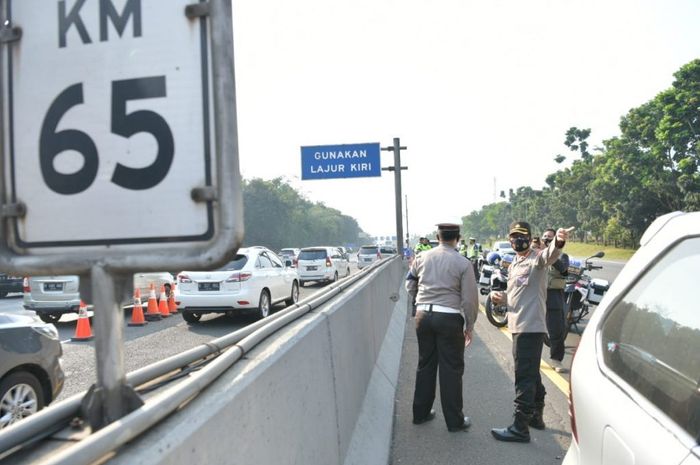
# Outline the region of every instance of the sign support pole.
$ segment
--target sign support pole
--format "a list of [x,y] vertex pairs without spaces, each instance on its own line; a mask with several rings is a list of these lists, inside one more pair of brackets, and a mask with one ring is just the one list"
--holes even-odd
[[381,170],[390,171],[394,171],[395,190],[396,216],[396,221],[397,253],[403,253],[403,220],[402,216],[403,210],[402,206],[401,183],[401,170],[406,170],[408,167],[402,167],[400,158],[401,150],[406,150],[408,147],[400,145],[400,138],[394,138],[393,141],[394,142],[393,146],[384,147],[380,150],[385,151],[393,151],[394,155],[394,166],[383,168]]
[[141,406],[143,402],[131,386],[126,384],[123,350],[123,330],[124,322],[123,313],[118,304],[115,282],[115,278],[101,264],[91,267],[90,280],[94,302],[95,344],[97,383],[92,386],[83,400],[81,408],[92,429],[97,430],[119,419]]

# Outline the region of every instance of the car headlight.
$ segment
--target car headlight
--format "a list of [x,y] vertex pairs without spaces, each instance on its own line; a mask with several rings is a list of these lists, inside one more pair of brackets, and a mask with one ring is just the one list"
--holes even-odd
[[54,340],[59,340],[59,335],[58,331],[54,325],[50,325],[32,326],[31,329],[42,335]]

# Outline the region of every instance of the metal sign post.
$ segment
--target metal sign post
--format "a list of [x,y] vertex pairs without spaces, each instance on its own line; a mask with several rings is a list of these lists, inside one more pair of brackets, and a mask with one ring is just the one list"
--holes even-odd
[[134,407],[133,398],[125,392],[120,304],[128,293],[133,272],[186,269],[210,269],[223,263],[235,253],[243,237],[242,198],[238,159],[231,0],[141,0],[61,1],[46,9],[45,0],[0,0],[0,270],[21,274],[81,274],[81,298],[94,300],[98,370],[97,397],[103,425]]
[[403,237],[402,205],[401,192],[401,170],[405,170],[409,168],[401,166],[400,151],[408,148],[400,145],[400,138],[394,138],[393,141],[394,142],[393,146],[384,147],[380,150],[385,151],[393,151],[394,155],[394,164],[395,165],[381,169],[394,172],[395,190],[395,197],[396,209],[395,207],[396,223],[397,251],[398,252],[402,253],[403,249],[401,242]]

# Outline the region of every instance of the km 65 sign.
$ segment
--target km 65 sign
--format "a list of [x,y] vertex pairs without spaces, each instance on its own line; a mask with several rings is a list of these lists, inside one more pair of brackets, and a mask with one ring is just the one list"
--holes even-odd
[[[2,67],[4,194],[6,203],[15,206],[16,219],[10,229],[12,248],[21,252],[64,251],[77,247],[146,249],[156,243],[205,243],[215,236],[217,197],[217,148],[214,87],[212,80],[214,55],[209,4],[187,0],[0,0],[5,16]],[[11,27],[19,37],[12,38]]]

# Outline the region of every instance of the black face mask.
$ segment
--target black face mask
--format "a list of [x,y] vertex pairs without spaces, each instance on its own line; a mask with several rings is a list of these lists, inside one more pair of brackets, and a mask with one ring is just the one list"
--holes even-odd
[[552,239],[543,239],[544,244],[547,246],[549,246],[549,245],[552,241]]
[[520,252],[524,251],[528,249],[530,245],[530,240],[529,238],[521,237],[516,237],[518,238],[514,238],[511,242],[513,246],[513,248],[516,252]]

